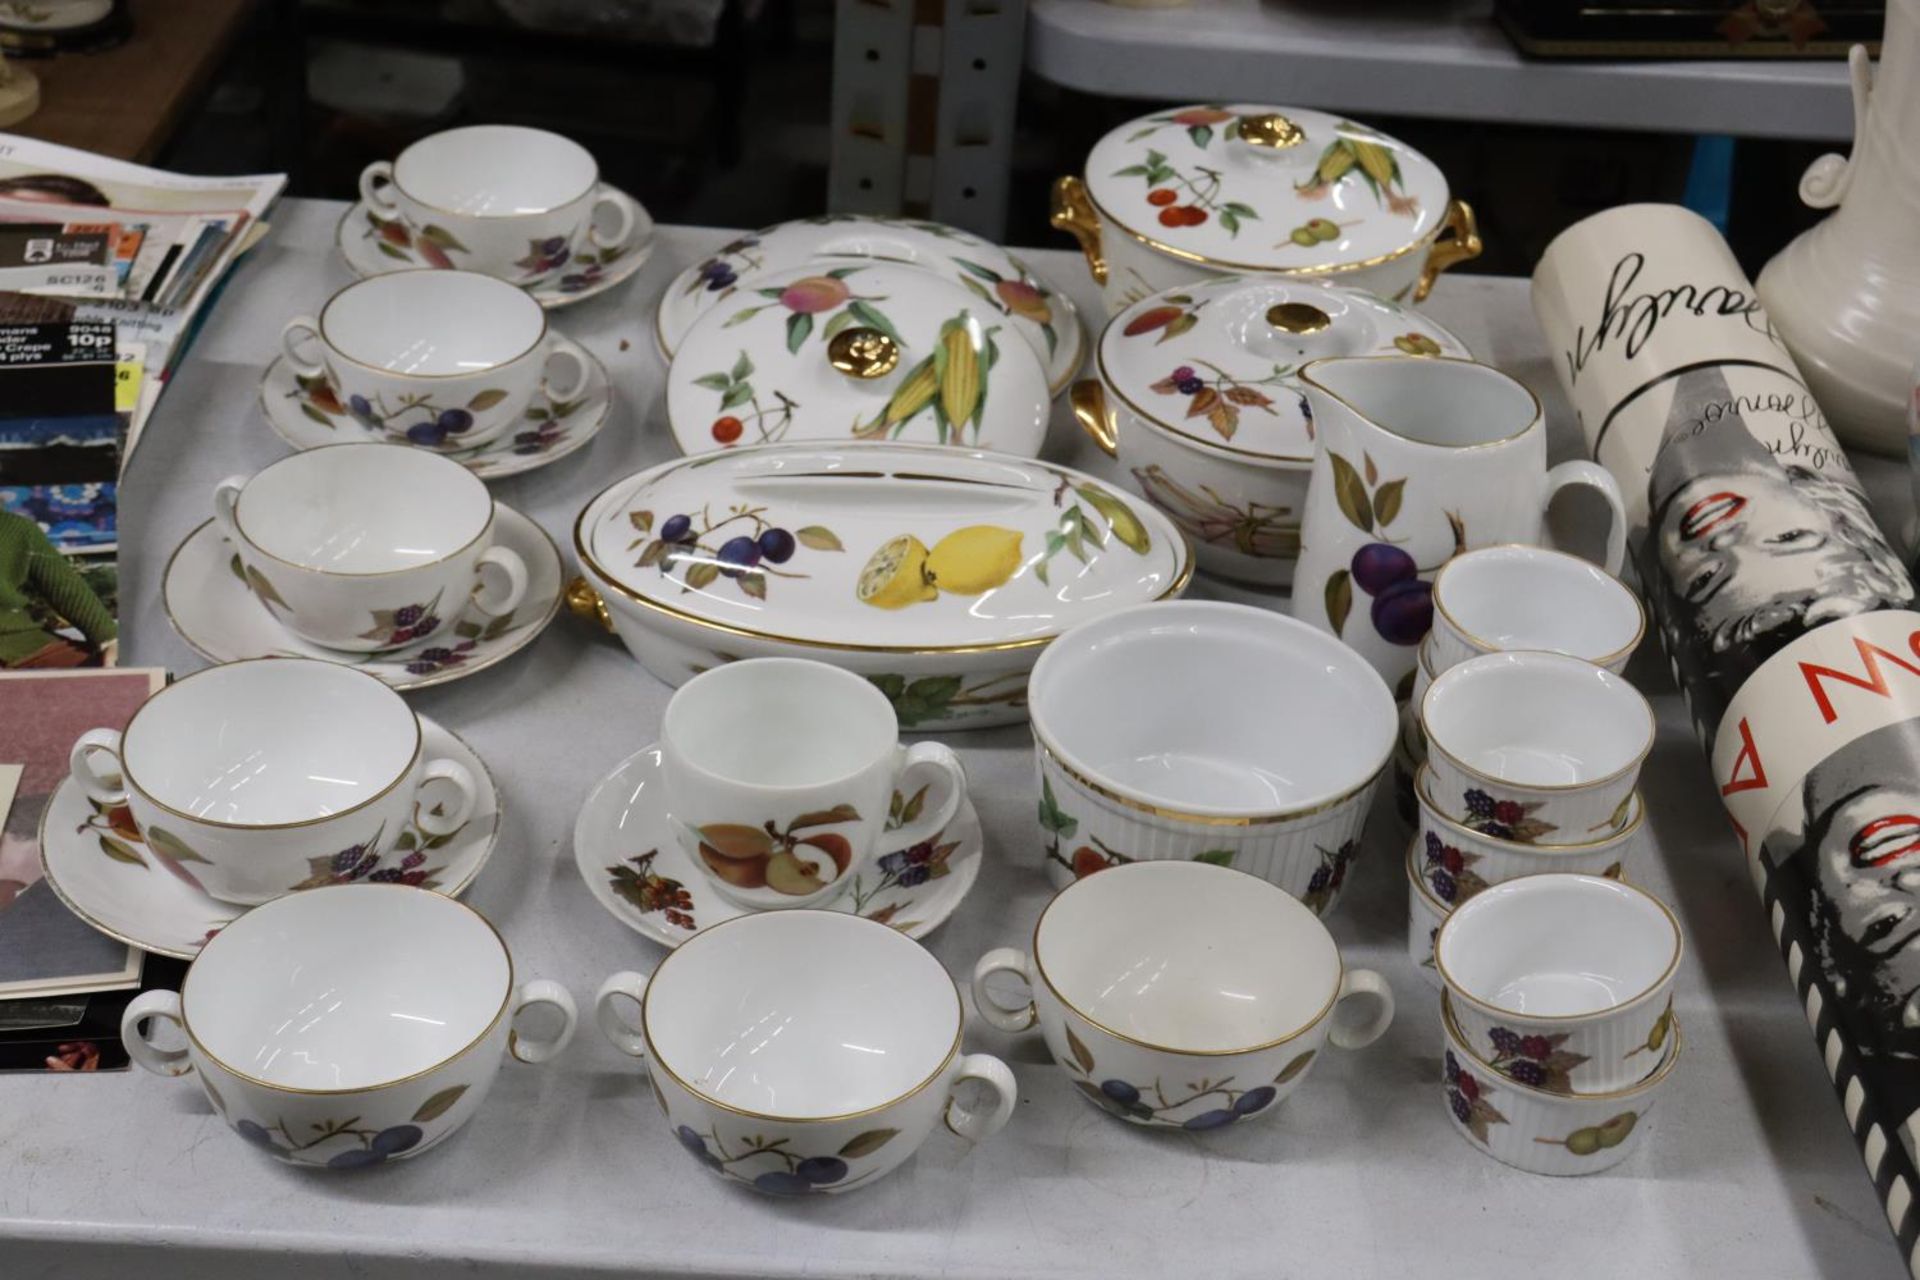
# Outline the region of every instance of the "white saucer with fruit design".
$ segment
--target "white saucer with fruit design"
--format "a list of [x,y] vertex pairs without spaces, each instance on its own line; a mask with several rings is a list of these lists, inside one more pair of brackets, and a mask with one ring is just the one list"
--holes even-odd
[[[360,277],[428,266],[439,267],[451,266],[443,254],[437,263],[430,255],[439,252],[434,246],[413,243],[405,227],[376,218],[364,200],[355,202],[338,222],[334,239],[349,267]],[[565,307],[602,294],[635,275],[650,257],[656,238],[650,227],[633,242],[614,250],[574,249],[566,269],[527,291],[545,308]],[[610,184],[601,184],[604,189],[626,195]]]
[[[70,911],[102,933],[147,951],[191,960],[210,937],[249,908],[211,897],[200,888],[189,863],[165,856],[145,843],[124,807],[108,810],[98,805],[69,777],[61,782],[42,813],[39,836],[43,877]],[[377,855],[357,849],[316,851],[309,887],[356,882],[398,882],[418,885],[458,897],[471,885],[495,850],[500,826],[502,798],[482,759],[454,733],[422,715],[423,754],[463,763],[479,785],[470,821],[448,836],[428,837],[410,825],[391,848]]]
[[[663,822],[659,748],[651,745],[625,760],[593,788],[576,822],[573,845],[576,863],[593,896],[621,923],[665,947],[676,947],[702,929],[747,913],[715,892]],[[951,824],[939,837],[911,849],[891,852],[855,878],[846,891],[822,907],[887,923],[914,939],[925,937],[947,919],[967,895],[978,875],[984,846],[980,821],[970,798],[965,798]]]
[[[543,467],[571,454],[592,440],[608,422],[613,398],[611,381],[603,364],[584,347],[556,334],[555,348],[572,351],[583,359],[588,378],[581,394],[568,402],[549,403],[542,399],[526,408],[522,427],[505,432],[475,449],[444,454],[483,480],[498,479]],[[274,432],[297,451],[366,439],[405,444],[378,425],[362,420],[351,405],[342,402],[324,377],[302,378],[282,355],[274,359],[263,376],[259,393],[260,406]]]
[[173,553],[162,579],[163,607],[176,631],[190,647],[215,664],[265,656],[313,657],[355,667],[402,691],[451,682],[494,666],[531,644],[553,619],[561,605],[564,576],[559,550],[545,531],[530,518],[497,502],[497,543],[517,551],[528,570],[524,600],[509,614],[491,616],[470,605],[461,617],[446,619],[432,634],[397,650],[374,655],[326,649],[288,631],[254,595],[240,574],[233,546],[212,518],[196,528]]

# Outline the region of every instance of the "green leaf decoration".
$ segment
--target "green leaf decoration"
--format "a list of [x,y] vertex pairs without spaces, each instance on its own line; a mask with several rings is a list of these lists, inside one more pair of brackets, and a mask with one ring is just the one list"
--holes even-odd
[[129,844],[111,835],[102,834],[98,839],[102,852],[112,860],[140,867],[146,869],[148,864]]
[[452,1108],[467,1091],[468,1085],[458,1084],[439,1090],[422,1103],[412,1116],[412,1122],[416,1124],[426,1123],[439,1118]]
[[483,629],[478,622],[464,619],[455,625],[454,632],[455,636],[460,639],[477,639]]
[[765,307],[748,307],[740,310],[726,320],[721,327],[726,328],[732,328],[750,321],[762,311]]
[[694,385],[717,392],[724,392],[732,386],[734,380],[724,373],[713,373],[694,379]]
[[418,236],[445,250],[465,253],[469,251],[465,245],[449,231],[438,225],[430,224],[421,229]]
[[412,262],[411,257],[405,252],[393,245],[384,241],[375,242],[377,249],[384,255],[402,262]]
[[642,509],[629,512],[629,522],[633,528],[642,533],[650,532],[654,522],[654,516],[651,510]]
[[834,269],[827,272],[827,276],[836,280],[843,280],[864,268],[860,266],[849,266]]
[[903,826],[914,821],[923,813],[925,800],[929,790],[928,786],[923,785],[902,805],[900,813],[900,821]]
[[665,556],[670,547],[664,540],[654,539],[649,541],[638,560],[636,567],[647,568],[659,563]]
[[1095,1058],[1071,1027],[1063,1024],[1063,1032],[1072,1058],[1084,1073],[1091,1075],[1095,1067]]
[[789,352],[797,354],[813,330],[814,324],[812,314],[801,312],[790,315],[786,325],[786,344]]
[[1065,814],[1059,809],[1049,781],[1043,778],[1043,793],[1039,806],[1039,820],[1042,828],[1069,840],[1077,829],[1077,819]]
[[1192,856],[1192,861],[1225,867],[1231,867],[1235,855],[1234,851],[1230,849],[1205,850]]
[[1223,208],[1219,213],[1218,224],[1232,235],[1237,235],[1240,228],[1240,220],[1232,210]]
[[508,398],[508,393],[504,390],[496,388],[481,391],[471,398],[467,405],[468,410],[475,412],[482,412],[496,407]]
[[304,416],[313,421],[330,429],[334,429],[335,424],[328,416],[309,403],[302,401],[299,405],[299,409]]
[[750,383],[738,383],[731,387],[722,399],[721,406],[722,410],[736,407],[751,400],[754,393]]
[[289,608],[285,601],[260,570],[253,566],[244,566],[244,577],[251,590],[264,602],[284,610]]
[[999,283],[1004,279],[1000,274],[980,264],[961,258],[956,257],[951,260],[971,275],[979,278],[989,283]]
[[985,302],[1004,312],[1006,309],[986,287],[972,277],[962,276],[959,281],[968,289]]
[[1188,127],[1188,134],[1195,146],[1204,149],[1210,144],[1213,136],[1213,129],[1207,124],[1198,124]]
[[1285,1084],[1297,1078],[1308,1068],[1317,1050],[1309,1049],[1290,1060],[1273,1081],[1275,1085]]
[[840,540],[829,530],[821,526],[805,526],[795,531],[795,538],[802,545],[812,550],[827,551],[840,551],[844,549]]
[[754,599],[765,600],[767,592],[765,575],[758,572],[752,572],[741,577],[736,581],[742,593]]
[[158,853],[179,862],[208,863],[208,859],[200,855],[178,837],[159,827],[148,827],[143,833],[147,845]]
[[1329,451],[1337,505],[1348,520],[1363,532],[1370,533],[1374,530],[1374,512],[1364,481],[1352,464],[1339,454]]
[[808,812],[801,815],[789,824],[789,830],[794,830],[823,825],[830,825],[861,820],[856,808],[850,804],[842,803],[829,809]]
[[755,368],[747,352],[743,349],[739,354],[729,374],[732,381],[738,382],[743,381],[752,375]]
[[843,308],[835,313],[826,323],[822,330],[824,339],[830,340],[842,331],[855,323],[855,318],[850,310]]
[[685,576],[685,584],[689,589],[700,590],[712,585],[719,575],[719,567],[710,561],[698,561],[689,566]]
[[1324,605],[1326,613],[1336,635],[1341,635],[1352,607],[1353,591],[1349,570],[1341,569],[1329,576],[1324,591]]
[[904,691],[906,683],[903,676],[895,674],[868,676],[870,682],[891,700],[897,700]]
[[884,314],[865,300],[856,299],[850,303],[848,309],[859,321],[863,326],[875,329],[885,334],[904,350],[908,345]]
[[1405,483],[1405,479],[1396,479],[1381,485],[1376,491],[1373,498],[1374,510],[1380,526],[1384,528],[1392,523],[1401,510]]
[[855,1159],[870,1155],[877,1151],[898,1134],[899,1130],[891,1128],[881,1128],[864,1132],[851,1139],[840,1148],[836,1155],[843,1159]]
[[1124,176],[1146,176],[1149,171],[1146,165],[1134,164],[1114,171],[1113,176],[1117,177]]
[[409,852],[416,848],[419,842],[418,833],[413,830],[409,829],[403,831],[395,842],[394,851],[402,853]]

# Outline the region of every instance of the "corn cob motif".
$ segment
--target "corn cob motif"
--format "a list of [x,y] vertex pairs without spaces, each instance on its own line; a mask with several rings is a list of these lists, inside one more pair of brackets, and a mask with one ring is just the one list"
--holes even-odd
[[916,416],[932,407],[939,443],[958,443],[970,425],[977,436],[987,401],[989,372],[997,359],[996,327],[982,330],[969,312],[963,311],[941,324],[933,353],[914,364],[878,416],[864,423],[856,422],[851,433],[859,439],[899,437]]

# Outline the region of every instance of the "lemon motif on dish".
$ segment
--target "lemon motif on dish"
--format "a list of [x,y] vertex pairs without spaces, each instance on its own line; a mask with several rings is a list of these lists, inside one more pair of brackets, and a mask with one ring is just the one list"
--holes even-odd
[[978,595],[1006,584],[1021,568],[1023,536],[1019,531],[991,525],[973,525],[952,531],[937,541],[931,550],[915,536],[904,534],[890,539],[875,552],[861,572],[855,594],[862,603],[885,609],[898,609],[937,598],[941,592],[962,595]]
[[927,575],[928,547],[913,535],[899,535],[886,542],[875,552],[861,572],[856,585],[856,595],[859,602],[885,609],[900,609],[915,603],[936,599],[938,593]]

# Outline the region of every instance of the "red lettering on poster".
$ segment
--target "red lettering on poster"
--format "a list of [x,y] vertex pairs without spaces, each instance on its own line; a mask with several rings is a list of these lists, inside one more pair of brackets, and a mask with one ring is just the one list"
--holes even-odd
[[[1856,635],[1854,642],[1866,672],[1865,676],[1855,676],[1833,668],[1806,662],[1798,664],[1826,724],[1832,724],[1838,717],[1822,680],[1829,680],[1868,691],[1883,698],[1891,698],[1892,694],[1880,664],[1882,658],[1911,675],[1920,676],[1920,667]],[[1910,644],[1920,653],[1920,630],[1910,636]]]
[[[1769,785],[1766,773],[1755,744],[1747,717],[1742,717],[1737,727],[1742,747],[1733,760],[1728,781],[1720,788],[1723,797],[1740,792],[1765,788]],[[1748,776],[1742,777],[1743,767],[1748,771]]]

